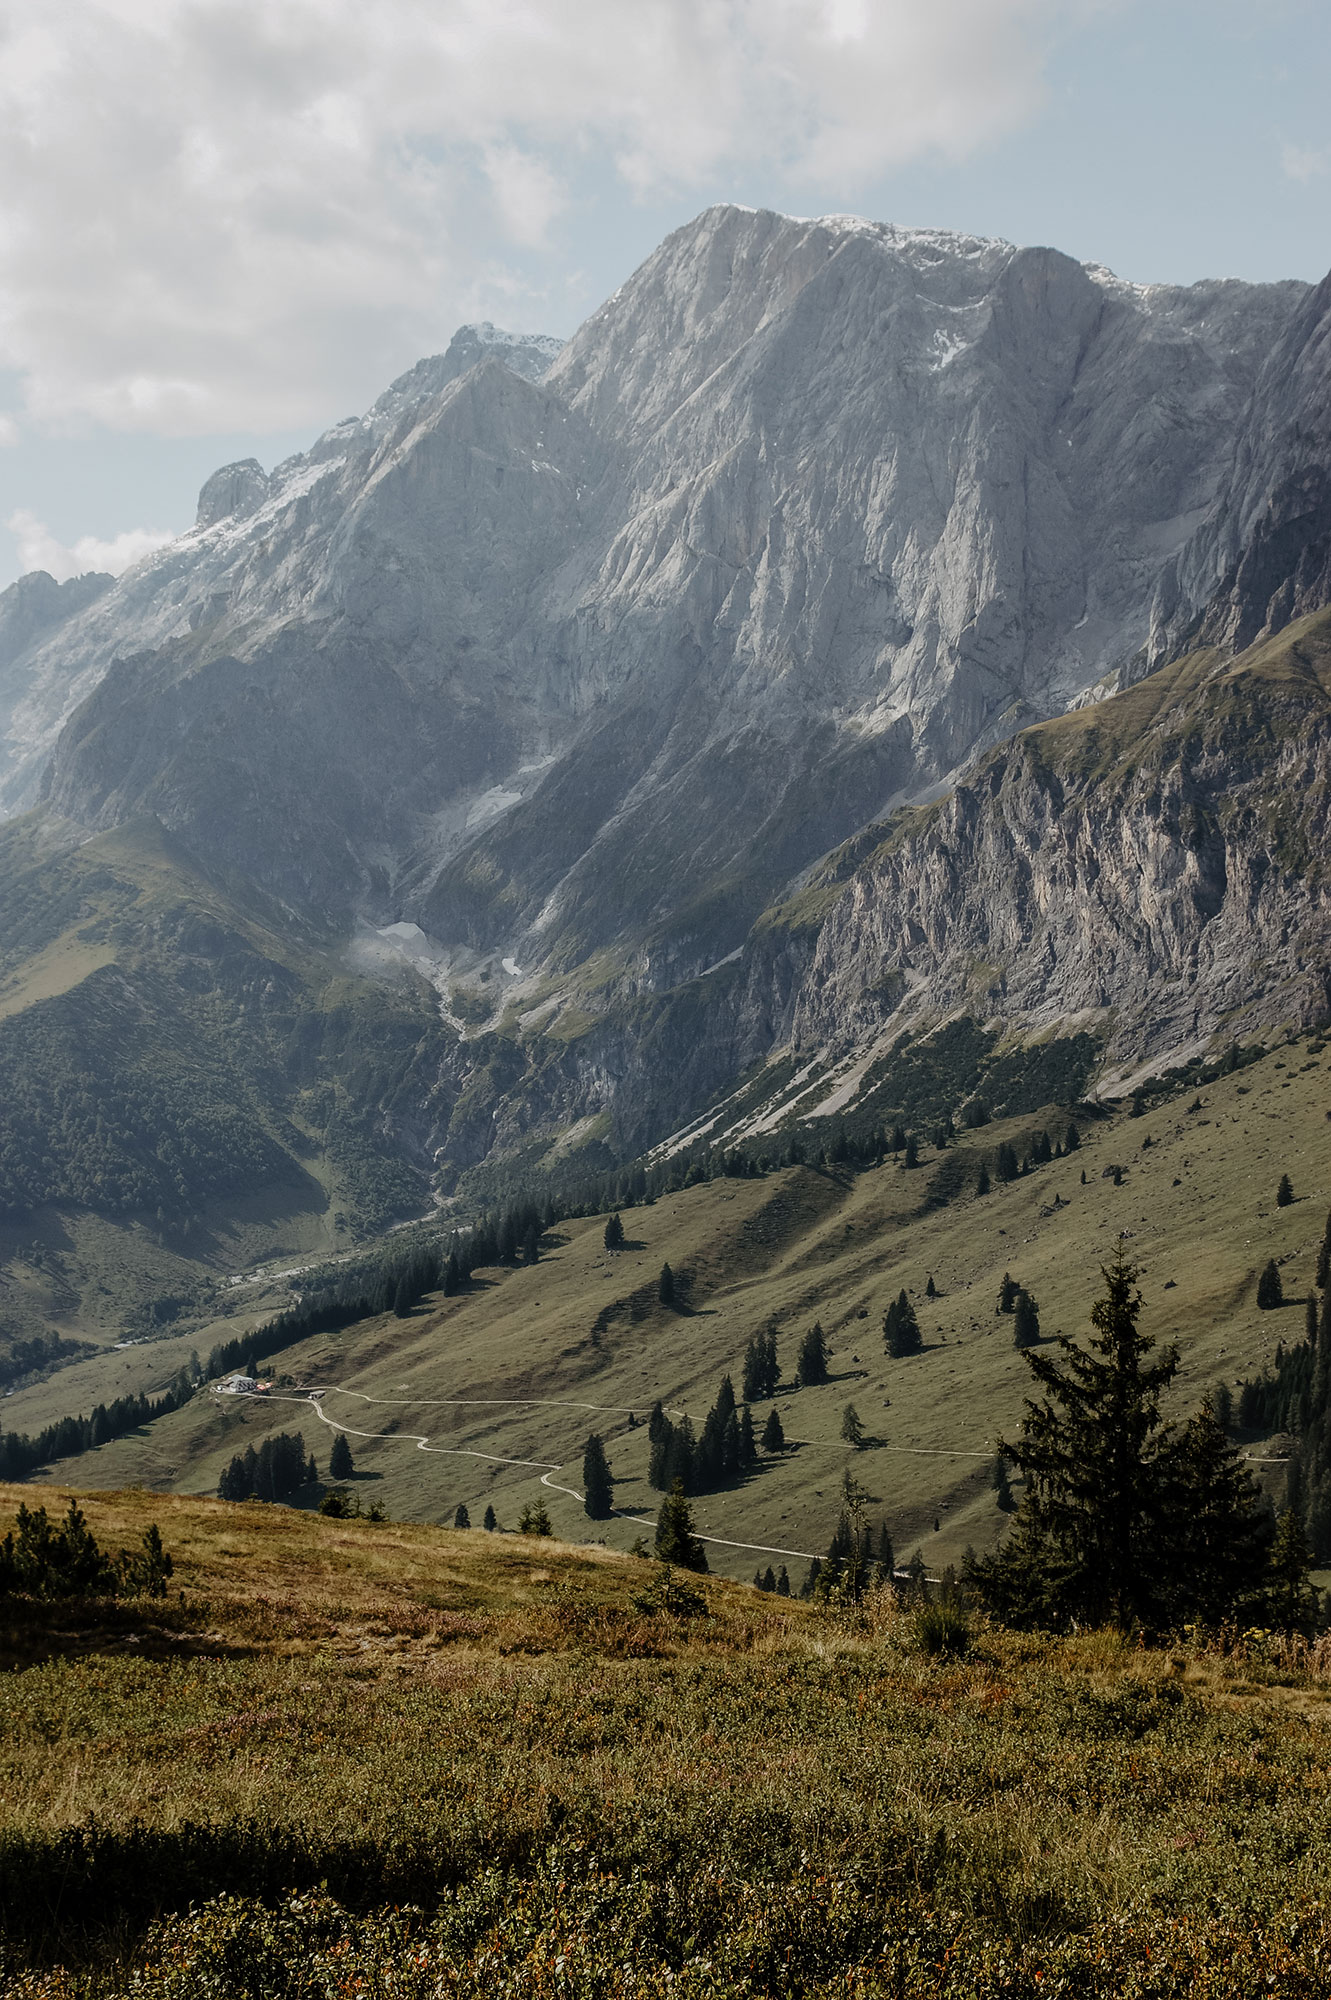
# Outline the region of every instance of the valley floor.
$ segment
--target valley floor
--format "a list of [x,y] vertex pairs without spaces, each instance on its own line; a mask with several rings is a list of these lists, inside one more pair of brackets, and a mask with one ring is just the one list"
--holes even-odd
[[[1289,1043],[1244,1070],[1134,1116],[1122,1106],[1080,1121],[1080,1149],[985,1195],[931,1205],[933,1172],[955,1155],[1067,1130],[1066,1110],[964,1133],[940,1160],[925,1149],[919,1170],[792,1167],[752,1180],[713,1180],[625,1212],[626,1248],[606,1252],[603,1217],[560,1223],[536,1267],[481,1272],[468,1293],[303,1341],[272,1364],[289,1385],[269,1400],[199,1396],[182,1411],[47,1473],[86,1486],[213,1492],[230,1457],[276,1432],[299,1429],[323,1471],[334,1425],[350,1431],[362,1500],[380,1499],[393,1519],[449,1521],[461,1501],[476,1522],[490,1503],[508,1528],[528,1502],[545,1499],[558,1534],[627,1550],[642,1531],[634,1517],[593,1525],[580,1507],[582,1449],[591,1430],[605,1435],[623,1517],[653,1516],[661,1498],[647,1483],[646,1417],[655,1398],[700,1426],[725,1371],[740,1390],[744,1348],[754,1332],[775,1326],[785,1380],[776,1397],[790,1449],[694,1506],[715,1570],[739,1578],[784,1559],[798,1588],[802,1557],[826,1550],[847,1468],[871,1495],[870,1518],[888,1521],[900,1561],[918,1548],[932,1573],[994,1543],[1004,1527],[990,1479],[996,1437],[1017,1427],[1030,1379],[995,1300],[1005,1270],[1036,1295],[1043,1337],[1081,1333],[1120,1232],[1141,1270],[1145,1331],[1182,1349],[1172,1413],[1185,1416],[1212,1387],[1251,1375],[1303,1334],[1303,1312],[1331,1199],[1328,1054],[1318,1041]],[[112,1363],[152,1386],[153,1348],[71,1366],[5,1403],[5,1427],[31,1430],[96,1400]],[[880,1326],[885,1307],[904,1286],[918,1313],[925,1351],[902,1361],[886,1357]],[[831,1382],[797,1391],[792,1384],[798,1339],[816,1317],[830,1338]],[[1246,1447],[1277,1501],[1283,1492],[1283,1441],[1250,1440]],[[655,1281],[664,1261],[690,1280],[687,1310],[661,1307]],[[1280,1268],[1287,1308],[1258,1311],[1256,1278],[1269,1257]],[[845,1405],[853,1402],[869,1442],[853,1452],[839,1436]],[[181,1358],[173,1341],[157,1364],[164,1382]],[[1278,1208],[1275,1187],[1287,1171],[1297,1198]]]

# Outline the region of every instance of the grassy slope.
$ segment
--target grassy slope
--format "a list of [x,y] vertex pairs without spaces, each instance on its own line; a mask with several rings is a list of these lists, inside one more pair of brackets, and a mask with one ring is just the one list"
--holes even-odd
[[[310,1519],[279,1508],[113,1493],[85,1500],[91,1526],[105,1544],[131,1543],[155,1517],[178,1566],[164,1604],[12,1608],[0,1678],[0,1903],[11,1993],[73,1994],[61,1980],[23,1982],[17,1969],[29,1952],[91,1960],[93,1992],[121,1993],[147,1919],[225,1890],[252,1895],[325,1884],[347,1905],[416,1905],[415,1913],[348,1921],[318,1893],[270,1918],[256,1905],[220,1905],[181,1922],[150,1948],[139,2000],[219,1993],[568,1995],[674,1992],[716,1999],[751,1992],[1025,1995],[1318,1995],[1331,1931],[1319,1902],[1331,1815],[1326,1662],[1303,1654],[1143,1655],[1104,1635],[1047,1643],[980,1631],[963,1662],[924,1658],[910,1619],[885,1602],[847,1619],[711,1580],[702,1619],[651,1605],[652,1566],[555,1542]],[[26,1495],[1,1490],[0,1514]]]
[[[153,823],[135,824],[75,845],[71,828],[36,813],[0,828],[0,1058],[14,1036],[18,1069],[53,1132],[57,1179],[64,1146],[87,1155],[85,1136],[70,1142],[59,1128],[67,1098],[92,1089],[101,1109],[114,1099],[113,1071],[131,1103],[146,1102],[148,1159],[174,1117],[235,1106],[240,1135],[266,1151],[270,1172],[218,1194],[194,1190],[170,1203],[166,1214],[52,1199],[0,1220],[0,1339],[49,1331],[104,1344],[120,1338],[146,1299],[199,1291],[189,1315],[193,1343],[205,1342],[211,1282],[264,1260],[326,1255],[356,1236],[359,1206],[382,1220],[376,1149],[356,1124],[438,1028],[433,998],[409,979],[395,987],[348,976],[336,940],[296,921],[245,886],[211,879]],[[125,992],[131,993],[132,1047],[118,1022]],[[424,1199],[424,1176],[411,1181],[412,1200]],[[164,1084],[168,1092],[166,1116],[152,1094]],[[351,1102],[362,1086],[370,1101]]]
[[[1142,1268],[1146,1328],[1183,1350],[1176,1409],[1183,1414],[1216,1380],[1237,1380],[1302,1333],[1302,1311],[1257,1312],[1254,1280],[1269,1255],[1280,1260],[1287,1297],[1307,1293],[1330,1200],[1327,1055],[1297,1043],[1206,1089],[1197,1113],[1181,1097],[1138,1120],[1123,1112],[1084,1125],[1082,1150],[986,1197],[922,1214],[932,1159],[911,1175],[890,1166],[849,1180],[800,1167],[757,1181],[715,1181],[626,1214],[631,1249],[608,1257],[599,1219],[570,1223],[537,1269],[486,1273],[472,1295],[309,1341],[282,1364],[302,1383],[326,1388],[325,1410],[353,1429],[399,1434],[353,1442],[365,1498],[381,1498],[394,1518],[442,1521],[464,1500],[476,1520],[491,1499],[506,1525],[541,1491],[539,1468],[491,1463],[473,1452],[558,1466],[553,1483],[579,1489],[582,1444],[593,1425],[606,1433],[623,1509],[652,1512],[659,1501],[646,1485],[646,1433],[625,1428],[657,1396],[701,1422],[724,1369],[736,1377],[749,1335],[774,1320],[787,1376],[799,1333],[817,1316],[832,1339],[834,1382],[780,1397],[784,1427],[798,1447],[733,1489],[697,1501],[698,1525],[711,1535],[793,1551],[821,1551],[835,1521],[841,1475],[851,1457],[838,1435],[848,1399],[880,1442],[853,1457],[854,1470],[890,1523],[902,1557],[918,1545],[935,1568],[993,1540],[1002,1525],[987,1481],[994,1436],[1017,1423],[1028,1375],[993,1304],[1005,1268],[1037,1295],[1044,1333],[1084,1331],[1099,1272],[1121,1228]],[[301,1428],[323,1466],[329,1436],[308,1403],[222,1403],[211,1398],[76,1462],[80,1484],[212,1490],[228,1457],[271,1430]],[[914,1296],[927,1351],[904,1362],[884,1357],[879,1329],[884,1306],[903,1284]],[[558,1531],[627,1548],[639,1530],[624,1520],[593,1528],[573,1497],[544,1490]],[[23,1428],[67,1408],[80,1370],[8,1402],[6,1421]],[[654,1278],[665,1260],[694,1276],[693,1311],[677,1315],[654,1303]],[[645,1317],[613,1317],[597,1345],[591,1337],[598,1313],[647,1287]],[[1045,1123],[1040,1117],[967,1135],[960,1144],[993,1146]],[[713,1549],[717,1570],[746,1577],[766,1555]],[[430,1399],[544,1398],[475,1410]],[[1280,1172],[1289,1171],[1299,1199],[1279,1210],[1273,1197]],[[1126,1170],[1119,1189],[1105,1175],[1115,1162]],[[428,1453],[400,1433],[427,1434]],[[930,1272],[942,1296],[923,1297]],[[1279,1493],[1279,1466],[1263,1468]]]

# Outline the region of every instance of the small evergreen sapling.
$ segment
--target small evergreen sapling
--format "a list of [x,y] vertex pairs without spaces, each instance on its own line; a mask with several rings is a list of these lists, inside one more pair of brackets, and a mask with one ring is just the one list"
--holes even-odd
[[853,1403],[848,1403],[843,1413],[840,1430],[841,1439],[853,1449],[862,1449],[867,1439],[862,1422]]
[[701,1573],[709,1571],[706,1552],[694,1531],[691,1511],[681,1482],[677,1480],[663,1502],[658,1517],[655,1539],[655,1554],[660,1561]]
[[544,1499],[539,1497],[535,1502],[526,1504],[519,1515],[519,1533],[537,1537],[549,1537],[554,1534]]
[[1295,1197],[1290,1177],[1286,1174],[1282,1174],[1278,1186],[1276,1196],[1276,1204],[1281,1207],[1291,1205]]
[[676,1301],[676,1287],[674,1275],[668,1262],[663,1265],[658,1282],[658,1301],[668,1307],[673,1307]]
[[459,1503],[455,1511],[453,1526],[458,1529],[470,1529],[471,1523],[468,1509],[465,1503]]

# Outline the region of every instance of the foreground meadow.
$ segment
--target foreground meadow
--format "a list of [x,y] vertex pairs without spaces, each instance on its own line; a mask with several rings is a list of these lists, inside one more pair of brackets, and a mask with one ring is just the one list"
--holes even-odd
[[1324,1873],[1331,1818],[1331,1665],[1319,1651],[1251,1638],[1227,1649],[1143,1651],[1101,1634],[1055,1643],[973,1628],[962,1657],[930,1656],[915,1614],[886,1600],[840,1615],[711,1579],[665,1580],[657,1564],[545,1540],[315,1519],[285,1509],[136,1494],[88,1497],[88,1521],[104,1544],[129,1540],[157,1517],[177,1566],[166,1601],[6,1606],[0,1871],[6,1994],[229,1996],[740,1994],[1324,1995],[1331,1990],[1331,1918]]

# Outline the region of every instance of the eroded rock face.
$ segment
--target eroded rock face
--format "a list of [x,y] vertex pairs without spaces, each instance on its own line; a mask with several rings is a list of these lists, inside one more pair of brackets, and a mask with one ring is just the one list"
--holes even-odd
[[1294,625],[1271,660],[1194,655],[1119,699],[1097,728],[1077,719],[1029,732],[987,759],[937,807],[906,822],[853,876],[824,923],[790,1017],[794,1046],[846,1046],[884,1026],[964,1011],[1031,1031],[1076,1021],[1101,1033],[1110,1062],[1127,1069],[1204,1047],[1210,1038],[1285,1021],[1306,1026],[1331,1017],[1331,614]]
[[208,478],[200,492],[196,514],[195,529],[206,529],[226,520],[245,517],[256,512],[268,495],[269,481],[259,462],[251,458],[222,467]]
[[1220,503],[1162,578],[1155,654],[1182,643],[1220,643],[1238,651],[1331,600],[1331,276],[1300,302],[1261,371]]

